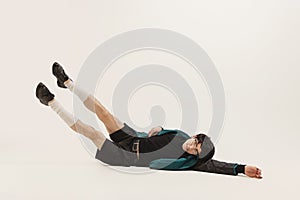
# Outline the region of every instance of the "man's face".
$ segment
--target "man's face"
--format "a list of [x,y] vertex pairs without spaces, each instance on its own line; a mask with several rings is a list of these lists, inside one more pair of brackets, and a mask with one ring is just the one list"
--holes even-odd
[[199,143],[198,142],[195,136],[191,137],[193,138],[188,139],[184,142],[182,146],[183,150],[190,154],[194,155],[198,155],[201,151],[201,144]]

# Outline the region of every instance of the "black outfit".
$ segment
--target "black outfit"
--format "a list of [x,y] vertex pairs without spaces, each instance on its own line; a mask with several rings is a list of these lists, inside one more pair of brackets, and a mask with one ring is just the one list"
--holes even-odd
[[[109,135],[112,140],[110,142],[107,138],[102,147],[100,151],[98,148],[95,158],[101,161],[110,165],[119,166],[137,166],[148,167],[150,162],[157,159],[164,158],[173,158],[177,159],[190,155],[181,148],[179,148],[187,139],[175,134],[170,134],[158,135],[150,137],[144,138],[138,137],[137,132],[125,123],[124,122],[124,127]],[[243,173],[244,166],[231,163],[222,162],[211,159],[204,163],[199,162],[188,170],[202,171],[207,172],[225,174],[232,175],[236,175],[239,173]],[[137,144],[139,149],[138,150],[140,154],[138,156],[136,150]]]
[[[136,166],[149,166],[150,162],[157,159],[164,158],[171,158],[176,159],[189,155],[181,148],[177,148],[182,146],[186,139],[178,135],[170,133],[162,135],[157,135],[150,137],[144,138],[138,137],[137,132],[125,123],[124,122],[124,127],[121,129],[111,134],[110,133],[110,137],[114,143],[124,150],[129,152],[125,153],[131,160],[132,158],[131,152],[134,154],[133,161]],[[133,147],[137,141],[139,146],[139,157],[137,161],[137,157],[136,152]]]

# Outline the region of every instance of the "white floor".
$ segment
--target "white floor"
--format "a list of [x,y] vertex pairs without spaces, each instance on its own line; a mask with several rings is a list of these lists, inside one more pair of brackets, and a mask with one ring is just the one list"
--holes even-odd
[[[196,193],[200,193],[202,198],[217,199],[224,197],[234,199],[246,199],[275,197],[273,199],[281,199],[287,196],[297,199],[297,186],[291,180],[295,173],[291,172],[282,172],[284,169],[274,166],[276,163],[263,166],[264,174],[264,178],[260,180],[249,179],[242,176],[236,177],[215,175],[211,174],[192,172],[166,172],[156,171],[150,174],[140,175],[125,174],[100,165],[96,162],[91,161],[83,163],[76,162],[64,163],[60,162],[54,163],[13,163],[1,165],[1,199],[98,199],[104,197],[108,199],[118,199],[122,198],[129,199],[137,199],[142,196],[145,199],[151,199],[159,197],[164,198],[183,199]],[[296,171],[297,168],[292,166],[287,169]]]
[[[246,200],[261,199],[299,199],[299,183],[300,121],[299,36],[299,1],[240,1],[236,0],[207,2],[171,0],[159,1],[131,1],[57,0],[46,2],[29,0],[1,2],[0,13],[1,35],[0,39],[1,67],[0,89],[1,93],[0,114],[1,129],[0,134],[0,199],[119,199],[214,199],[242,199]],[[180,172],[158,171],[137,174],[127,173],[104,166],[90,156],[81,144],[77,136],[48,108],[40,104],[35,97],[35,88],[39,81],[45,82],[67,109],[72,110],[72,96],[67,92],[57,87],[51,73],[51,65],[53,61],[59,61],[67,67],[69,73],[75,79],[84,61],[97,46],[112,36],[122,32],[143,27],[152,27],[169,29],[186,35],[202,46],[216,65],[225,87],[226,103],[226,118],[222,134],[217,144],[215,158],[224,161],[255,165],[263,169],[263,179],[259,180],[240,176],[229,176],[196,172]],[[204,119],[200,125],[202,131],[210,125],[205,112],[201,114]],[[112,101],[106,96],[100,98],[109,109]],[[143,120],[135,115],[135,107],[130,107],[133,121]],[[173,113],[168,113],[167,119],[178,115]],[[110,87],[101,91],[111,91]]]
[[[0,186],[1,199],[98,199],[104,197],[108,199],[132,198],[137,200],[141,195],[144,199],[163,198],[184,199],[198,193],[203,198],[216,199],[223,198],[240,199],[267,198],[280,199],[288,197],[292,199],[297,199],[298,193],[297,181],[300,177],[297,173],[299,161],[295,156],[298,147],[291,147],[298,142],[289,141],[291,155],[288,155],[287,147],[285,143],[280,144],[274,139],[269,144],[266,140],[258,141],[253,149],[251,143],[236,139],[234,143],[226,139],[222,140],[218,143],[215,157],[221,160],[256,165],[263,169],[263,179],[252,179],[243,175],[235,176],[222,175],[199,172],[177,172],[142,169],[147,173],[136,173],[136,167],[131,167],[133,171],[126,167],[112,168],[92,159],[72,132],[62,128],[60,133],[52,133],[48,130],[36,132],[42,136],[35,139],[35,143],[29,143],[30,135],[27,131],[12,132],[1,141]],[[18,134],[25,139],[19,140],[8,140]],[[57,141],[46,141],[50,137],[56,137]],[[226,142],[231,143],[232,149],[228,148]]]

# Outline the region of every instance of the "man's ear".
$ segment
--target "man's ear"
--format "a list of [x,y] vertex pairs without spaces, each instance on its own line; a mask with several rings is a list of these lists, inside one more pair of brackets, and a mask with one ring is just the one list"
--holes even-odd
[[200,143],[198,144],[197,145],[198,153],[200,154],[202,150],[201,147],[201,143]]

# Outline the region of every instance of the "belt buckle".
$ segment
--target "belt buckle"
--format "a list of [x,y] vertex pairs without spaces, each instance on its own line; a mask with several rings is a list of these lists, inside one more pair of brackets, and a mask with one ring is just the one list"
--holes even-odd
[[139,144],[139,140],[137,140],[137,141],[133,143],[132,150],[136,152],[137,151],[138,151]]
[[132,149],[135,153],[136,151],[137,159],[138,161],[139,159],[139,140],[137,140],[137,141],[133,143]]

